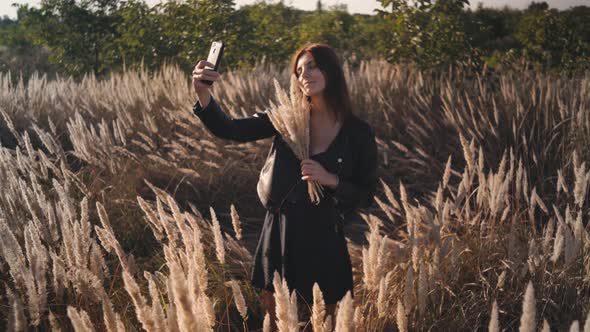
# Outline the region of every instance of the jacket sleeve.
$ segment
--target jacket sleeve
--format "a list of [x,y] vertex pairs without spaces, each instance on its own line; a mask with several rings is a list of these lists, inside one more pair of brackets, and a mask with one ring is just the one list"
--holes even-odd
[[359,146],[359,152],[358,162],[354,169],[352,177],[347,179],[340,179],[337,187],[330,190],[337,207],[344,215],[358,208],[369,208],[374,201],[373,197],[375,193],[378,181],[377,171],[378,157],[377,146],[373,129],[369,127],[370,129],[368,134]]
[[274,136],[277,132],[266,113],[262,112],[258,112],[250,117],[234,119],[227,115],[220,107],[212,95],[210,101],[204,109],[197,100],[193,108],[193,113],[200,118],[203,123],[212,134],[223,139],[227,139],[239,142],[246,142],[253,141]]

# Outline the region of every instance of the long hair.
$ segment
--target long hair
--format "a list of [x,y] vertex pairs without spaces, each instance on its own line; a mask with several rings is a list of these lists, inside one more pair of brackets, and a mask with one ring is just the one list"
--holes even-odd
[[326,82],[326,86],[323,92],[323,96],[328,106],[335,115],[337,119],[342,120],[346,119],[352,112],[351,100],[340,59],[333,48],[327,44],[311,43],[305,45],[296,51],[292,59],[292,69],[291,73],[299,77],[297,73],[297,62],[302,55],[308,52],[312,55],[318,67],[324,75]]

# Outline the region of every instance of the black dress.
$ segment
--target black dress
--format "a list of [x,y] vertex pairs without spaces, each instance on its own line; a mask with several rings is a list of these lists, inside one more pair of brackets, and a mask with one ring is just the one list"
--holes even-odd
[[[338,175],[340,180],[336,189],[324,187],[324,196],[317,206],[311,203],[307,190],[307,181],[301,180],[300,162],[290,149],[280,149],[280,157],[290,171],[283,175],[293,179],[292,186],[279,209],[267,210],[254,258],[251,274],[252,286],[273,291],[273,275],[276,270],[286,280],[291,291],[295,289],[303,300],[312,304],[312,285],[317,281],[327,304],[334,304],[353,288],[352,268],[343,229],[347,219],[359,208],[366,208],[372,204],[377,182],[377,148],[373,130],[367,123],[353,115],[346,118],[339,132],[326,151],[312,156],[313,160],[318,162],[329,172]],[[221,138],[243,142],[274,137],[277,144],[284,144],[265,112],[259,112],[248,118],[233,119],[223,112],[212,96],[208,106],[203,109],[197,101],[193,110],[212,134]]]
[[[341,225],[341,219],[336,210],[332,199],[328,196],[321,200],[319,205],[314,205],[309,198],[306,181],[299,181],[279,211],[274,213],[267,211],[263,227],[254,258],[251,281],[254,286],[261,289],[273,290],[272,279],[275,270],[285,276],[290,290],[295,289],[302,299],[311,305],[313,299],[312,290],[314,282],[318,283],[327,304],[334,304],[343,297],[348,290],[353,291],[352,265]],[[328,170],[328,159],[338,159],[335,149],[329,149],[324,152],[310,157]]]

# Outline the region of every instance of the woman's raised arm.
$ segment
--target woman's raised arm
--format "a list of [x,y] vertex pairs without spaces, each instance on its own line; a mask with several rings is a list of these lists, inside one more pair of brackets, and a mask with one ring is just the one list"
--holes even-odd
[[[198,98],[193,108],[194,115],[198,116],[211,133],[216,136],[225,139],[241,142],[247,142],[274,136],[277,133],[267,114],[263,112],[259,112],[250,117],[234,119],[229,116],[223,111],[210,93],[211,85],[203,83],[203,80],[208,80],[214,82],[220,79],[220,74],[205,67],[213,67],[213,65],[205,60],[200,60],[193,71],[192,82],[193,86]],[[206,107],[202,107],[202,102]]]
[[246,142],[253,141],[274,136],[277,132],[271,122],[266,113],[262,112],[258,112],[250,117],[233,119],[224,112],[213,97],[211,96],[208,104],[203,108],[198,100],[193,107],[194,114],[198,116],[211,133],[216,136],[223,139],[227,139],[239,142]]

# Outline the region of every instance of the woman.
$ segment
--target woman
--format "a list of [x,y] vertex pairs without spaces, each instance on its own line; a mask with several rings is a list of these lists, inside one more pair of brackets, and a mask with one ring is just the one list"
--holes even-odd
[[[272,278],[275,270],[286,280],[290,289],[295,289],[302,299],[311,307],[313,283],[317,282],[323,294],[328,315],[333,315],[336,303],[349,291],[353,291],[352,267],[342,227],[350,213],[361,207],[367,207],[372,203],[377,181],[377,150],[373,129],[352,113],[350,99],[342,67],[336,54],[330,46],[322,44],[308,44],[293,55],[291,72],[296,75],[299,86],[311,105],[310,124],[310,159],[299,160],[287,146],[273,126],[266,113],[260,112],[251,117],[233,120],[224,113],[209,92],[210,85],[203,84],[201,80],[217,81],[220,77],[218,73],[204,68],[208,63],[200,61],[193,72],[193,85],[198,97],[193,111],[214,135],[222,138],[243,142],[274,137],[273,145],[261,177],[270,177],[272,181],[259,182],[258,193],[267,211],[255,255],[251,278],[252,285],[262,290],[261,299],[275,322]],[[310,201],[307,191],[307,181],[316,181],[323,186],[324,196],[317,206]],[[270,161],[271,169],[266,169]]]

